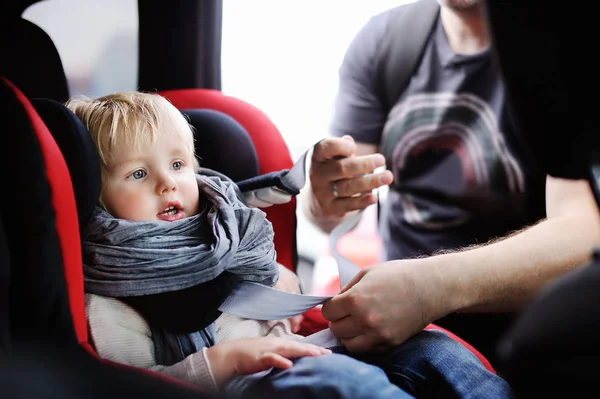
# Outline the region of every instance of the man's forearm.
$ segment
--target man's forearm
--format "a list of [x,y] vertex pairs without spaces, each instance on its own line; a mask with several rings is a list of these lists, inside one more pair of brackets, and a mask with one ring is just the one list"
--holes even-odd
[[441,282],[450,311],[504,311],[517,310],[529,302],[538,291],[551,280],[589,261],[594,247],[600,240],[596,218],[582,215],[568,215],[545,220],[505,239],[461,252],[444,254],[426,259],[431,264],[434,274]]

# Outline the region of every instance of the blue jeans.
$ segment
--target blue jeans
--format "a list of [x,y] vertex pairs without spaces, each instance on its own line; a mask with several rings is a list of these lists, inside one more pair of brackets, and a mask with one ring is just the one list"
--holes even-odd
[[488,371],[476,357],[463,346],[440,331],[422,331],[393,350],[379,354],[347,355],[343,348],[331,348],[337,353],[316,357],[308,357],[297,359],[292,368],[285,370],[275,370],[256,380],[244,389],[243,398],[265,397],[282,398],[413,398],[511,398],[510,387],[503,379]]
[[359,360],[380,367],[394,384],[418,398],[508,398],[512,397],[512,392],[507,382],[495,374],[487,370],[477,357],[458,342],[452,339],[441,331],[427,330],[419,333],[391,351],[380,354],[368,354],[353,356]]
[[367,364],[344,354],[332,353],[332,354],[315,357],[305,357],[295,360],[293,366],[286,370],[274,370],[243,389],[240,398],[249,399],[279,398],[286,399],[314,399],[318,398],[329,399],[413,399],[413,397],[391,383],[383,370],[375,366]]

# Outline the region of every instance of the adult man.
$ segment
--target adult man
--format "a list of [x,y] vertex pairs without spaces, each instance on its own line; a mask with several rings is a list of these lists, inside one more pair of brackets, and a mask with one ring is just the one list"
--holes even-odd
[[[451,330],[475,346],[494,362],[496,340],[511,320],[512,312],[521,308],[546,282],[587,261],[594,243],[600,242],[600,223],[588,182],[548,177],[514,127],[507,112],[503,82],[489,51],[489,39],[481,0],[440,0],[440,15],[426,46],[422,59],[405,92],[387,114],[376,94],[373,65],[378,45],[389,25],[411,5],[402,6],[372,18],[359,33],[349,48],[340,70],[340,87],[332,128],[333,138],[324,140],[314,149],[310,170],[310,186],[303,192],[302,203],[309,218],[327,233],[349,214],[377,202],[370,190],[391,183],[389,195],[382,207],[380,220],[385,262],[363,271],[336,297],[323,306],[323,315],[331,321],[331,329],[351,351],[360,351],[402,342],[432,321]],[[385,158],[376,152],[382,140],[394,139],[393,151],[388,152],[388,172],[369,174],[374,168],[385,165]]]

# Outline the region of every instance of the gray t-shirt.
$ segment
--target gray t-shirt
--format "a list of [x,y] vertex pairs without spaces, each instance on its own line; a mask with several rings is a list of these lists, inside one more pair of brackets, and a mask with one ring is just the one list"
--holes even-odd
[[394,143],[388,153],[388,166],[393,172],[395,181],[386,201],[381,206],[380,229],[384,247],[384,259],[399,259],[430,254],[438,250],[458,248],[487,241],[535,222],[544,216],[543,194],[545,175],[539,171],[516,135],[505,108],[503,82],[488,50],[468,56],[455,54],[450,47],[439,18],[425,50],[422,61],[405,92],[387,115],[376,95],[373,77],[375,58],[379,43],[390,23],[409,6],[404,5],[382,13],[372,18],[357,35],[348,49],[340,70],[340,84],[331,131],[334,136],[351,135],[359,142],[380,145],[383,137]]
[[[351,135],[359,142],[381,145],[383,137],[392,144],[386,155],[395,180],[386,200],[382,205],[379,222],[384,250],[383,259],[400,259],[430,254],[443,249],[454,249],[483,243],[534,223],[545,216],[544,196],[545,176],[516,133],[507,113],[503,82],[488,50],[468,56],[453,54],[439,19],[429,40],[421,63],[404,93],[388,114],[377,99],[373,75],[378,46],[390,23],[410,5],[398,7],[373,17],[357,35],[348,49],[340,69],[340,82],[331,131],[334,136]],[[455,313],[436,320],[437,324],[459,335],[480,350],[490,361],[495,362],[495,343],[513,319],[513,314],[481,314]]]

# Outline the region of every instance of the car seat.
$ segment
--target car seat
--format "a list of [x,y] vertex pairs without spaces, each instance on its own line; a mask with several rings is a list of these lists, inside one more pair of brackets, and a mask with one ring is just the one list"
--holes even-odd
[[28,98],[37,97],[51,98],[62,102],[67,100],[69,96],[67,81],[61,60],[57,50],[52,40],[44,30],[31,22],[22,18],[21,15],[26,8],[40,0],[13,0],[4,2],[0,7],[0,75],[10,79]]
[[[18,335],[23,326],[13,325],[15,331],[11,335],[10,312],[18,309],[19,303],[15,304],[10,292],[22,289],[26,282],[10,278],[11,257],[9,250],[9,239],[0,213],[0,373],[0,385],[2,389],[2,399],[62,397],[60,398],[94,398],[142,396],[153,398],[192,397],[196,398],[200,396],[197,391],[173,385],[172,383],[137,372],[133,373],[101,363],[74,341],[58,342],[51,332],[44,328],[52,326],[38,325],[36,334]],[[22,269],[25,265],[14,263],[12,267]]]
[[[119,374],[113,382],[122,383],[125,391],[154,386],[158,398],[165,387],[173,393],[201,395],[198,388],[155,372],[135,368],[99,359],[90,345],[85,314],[78,213],[69,172],[65,161],[53,137],[31,103],[18,88],[5,78],[0,77],[0,112],[6,132],[0,152],[0,167],[7,172],[3,176],[6,187],[10,187],[10,195],[2,195],[0,214],[6,245],[0,245],[0,269],[5,276],[9,272],[9,299],[8,320],[4,320],[2,328],[9,331],[10,345],[17,349],[32,347],[57,355],[64,349],[68,361],[55,356],[54,361],[67,368],[90,367],[100,375]],[[76,129],[64,129],[62,134],[78,134]],[[26,356],[36,356],[30,349]]]

